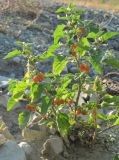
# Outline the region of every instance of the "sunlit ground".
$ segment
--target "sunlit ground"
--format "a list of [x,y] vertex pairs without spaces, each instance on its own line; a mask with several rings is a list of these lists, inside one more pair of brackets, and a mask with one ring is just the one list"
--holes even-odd
[[110,10],[115,12],[119,12],[119,0],[56,0],[56,1],[64,3],[68,3],[73,2],[77,5],[79,5],[89,7],[96,9],[102,9],[110,11]]

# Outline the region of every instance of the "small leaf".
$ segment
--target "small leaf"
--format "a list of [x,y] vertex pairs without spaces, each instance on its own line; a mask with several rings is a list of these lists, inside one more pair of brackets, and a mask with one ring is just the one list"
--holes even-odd
[[15,97],[10,97],[8,101],[7,108],[8,111],[10,111],[19,100],[19,98],[17,99],[13,98]]
[[39,99],[40,98],[43,91],[46,87],[45,84],[41,84],[33,83],[31,87],[31,94],[32,92],[31,97],[33,102],[35,99]]
[[67,10],[67,8],[65,7],[60,7],[60,8],[56,10],[56,13],[66,12]]
[[31,113],[29,112],[22,112],[21,114],[20,112],[18,119],[19,125],[21,129],[24,129],[27,125],[28,124]]
[[115,69],[118,69],[119,71],[119,60],[116,58],[112,56],[111,58],[111,56],[109,57],[108,58],[103,60],[103,62],[104,62],[109,65]]
[[55,31],[54,32],[53,36],[54,38],[54,44],[57,44],[58,43],[60,38],[64,36],[64,32],[63,31],[65,27],[65,25],[58,25]]
[[21,81],[19,81],[16,85],[15,89],[13,91],[13,97],[16,97],[17,95],[20,96],[23,94],[29,85],[28,83]]
[[95,53],[89,57],[89,60],[93,67],[97,72],[101,74],[102,72],[102,68],[100,63],[99,63],[102,59],[102,53]]
[[93,91],[97,92],[97,93],[102,91],[102,86],[100,81],[99,76],[96,76],[93,87]]
[[7,54],[3,59],[6,59],[17,56],[22,55],[22,52],[19,50],[14,50],[14,51]]
[[103,114],[98,114],[98,118],[99,118],[105,121],[107,120],[107,117]]
[[98,38],[103,42],[115,36],[119,35],[119,32],[108,32],[106,33],[100,37]]
[[119,125],[119,118],[117,118],[117,119],[114,123],[114,125]]
[[66,66],[68,62],[65,58],[64,60],[64,57],[58,57],[54,60],[53,67],[53,74],[55,75],[59,75],[63,70]]
[[9,84],[8,90],[11,92],[13,92],[16,86],[17,82],[17,80],[11,80],[10,79]]
[[113,158],[113,160],[119,160],[119,155],[118,154],[114,156],[116,157]]
[[62,82],[62,86],[60,87],[65,88],[70,84],[71,80],[70,78],[66,77],[65,77]]
[[69,119],[67,115],[67,114],[59,112],[61,113],[57,114],[57,125],[59,130],[62,135],[64,135],[68,134],[69,128],[70,126]]
[[46,50],[48,51],[43,54],[39,56],[39,59],[44,60],[49,58],[53,58],[54,57],[54,53],[56,49],[58,49],[60,45],[58,44],[52,44],[54,45],[50,46],[48,50]]
[[87,38],[82,38],[81,40],[83,44],[83,46],[88,46],[89,48],[90,44]]
[[42,97],[42,103],[41,110],[41,114],[46,114],[46,113],[48,109],[51,105],[51,101],[50,97],[46,96],[44,97]]

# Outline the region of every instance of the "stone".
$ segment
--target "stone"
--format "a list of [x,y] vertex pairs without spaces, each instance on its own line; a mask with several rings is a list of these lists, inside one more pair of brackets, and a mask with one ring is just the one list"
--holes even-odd
[[4,144],[6,141],[6,139],[4,135],[2,134],[0,134],[0,146]]
[[57,156],[61,154],[63,152],[64,148],[64,146],[62,138],[57,136],[52,136],[48,139],[47,139],[43,146],[43,150],[40,152],[44,155],[42,156],[47,156],[45,157],[50,156],[50,157],[53,156],[52,159]]
[[11,60],[14,62],[19,64],[21,62],[21,58],[19,57],[15,57]]
[[9,132],[8,128],[2,119],[2,117],[0,117],[0,134],[4,135],[4,137],[8,140],[14,140],[14,138],[10,132]]
[[56,133],[56,129],[52,127],[49,128],[49,133],[53,135],[57,134]]
[[18,146],[16,142],[12,141],[9,141],[5,143],[5,144],[0,147],[0,160],[26,160],[25,152],[22,150],[24,149],[22,149]]
[[19,147],[23,149],[26,155],[27,159],[30,157],[30,153],[31,154],[33,149],[32,148],[27,142],[21,142],[17,145],[19,145]]
[[9,83],[9,82],[11,79],[11,78],[3,76],[0,76],[0,86],[1,88],[5,88],[8,87]]
[[[7,108],[8,100],[9,100],[9,96],[6,94],[2,95],[0,95],[0,105],[6,108]],[[20,102],[17,102],[13,107],[12,109],[20,108],[22,105]]]
[[45,125],[42,125],[38,126],[35,130],[35,127],[33,128],[34,127],[30,128],[26,128],[22,130],[22,134],[23,138],[29,142],[34,140],[39,139],[37,140],[44,139],[46,136],[47,138],[48,133],[48,129]]

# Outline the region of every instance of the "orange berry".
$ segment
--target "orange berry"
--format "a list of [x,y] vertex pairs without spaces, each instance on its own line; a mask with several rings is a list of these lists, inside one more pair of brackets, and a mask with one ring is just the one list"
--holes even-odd
[[62,99],[58,101],[61,103],[59,104],[64,104],[66,102]]
[[90,68],[89,66],[85,64],[81,64],[79,67],[80,71],[85,72],[89,72]]
[[82,115],[86,115],[87,114],[86,111],[82,111],[81,113]]
[[75,114],[78,115],[80,115],[80,111],[78,110],[76,110]]
[[40,82],[44,79],[44,75],[41,71],[38,77]]
[[53,101],[54,105],[58,105],[59,103],[59,101],[56,97]]
[[68,102],[69,105],[73,104],[72,103],[72,99],[69,99]]
[[26,109],[32,111],[37,111],[37,107],[28,105],[27,107],[26,105]]
[[33,82],[36,83],[40,82],[39,81],[39,77],[38,76],[34,76],[33,78]]

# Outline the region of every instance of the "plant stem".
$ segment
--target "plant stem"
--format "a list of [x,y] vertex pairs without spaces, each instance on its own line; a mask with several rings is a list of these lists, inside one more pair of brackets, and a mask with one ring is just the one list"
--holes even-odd
[[[76,100],[75,113],[76,113],[76,108],[78,105],[78,103],[81,91],[81,86],[80,82],[81,84],[80,79],[78,79],[78,91],[77,95]],[[77,68],[79,71],[79,60],[78,62],[77,58],[76,56]],[[75,115],[75,121],[76,119],[76,114]]]
[[30,60],[28,58],[27,67],[27,72],[28,78],[27,76],[28,80],[27,78],[28,82],[30,82]]
[[94,124],[95,132],[94,130],[93,140],[95,141],[97,134],[97,116],[98,112],[97,114],[98,110],[98,106],[99,102],[98,93],[96,93],[96,107],[94,109]]
[[115,127],[119,125],[119,124],[115,125],[112,125],[99,132],[97,133],[100,134],[106,131]]

